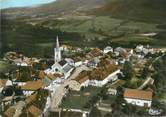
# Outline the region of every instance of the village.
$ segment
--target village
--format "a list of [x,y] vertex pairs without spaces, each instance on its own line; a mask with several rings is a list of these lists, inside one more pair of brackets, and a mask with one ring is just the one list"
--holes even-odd
[[120,115],[122,112],[130,116],[134,114],[140,115],[157,116],[161,116],[165,114],[165,108],[156,104],[156,97],[154,85],[155,81],[153,77],[155,70],[153,63],[162,57],[166,56],[166,48],[153,48],[148,45],[138,45],[134,48],[126,48],[118,47],[114,48],[107,44],[103,49],[96,47],[87,47],[83,48],[73,47],[69,45],[61,45],[61,42],[57,35],[55,43],[53,58],[45,58],[27,57],[21,53],[11,52],[6,53],[0,63],[0,116],[5,117],[109,117],[113,115],[116,116]]

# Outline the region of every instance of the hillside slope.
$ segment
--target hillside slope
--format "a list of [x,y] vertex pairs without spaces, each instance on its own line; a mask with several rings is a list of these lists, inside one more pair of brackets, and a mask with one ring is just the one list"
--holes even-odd
[[166,20],[166,12],[165,14],[166,8],[166,0],[58,0],[58,1],[40,6],[36,7],[19,8],[15,8],[2,10],[2,14],[6,14],[5,15],[17,17],[18,16],[50,16],[48,15],[55,16],[73,14],[82,14],[82,12],[85,16],[85,13],[92,15],[97,15],[95,16],[102,15],[111,16],[116,18],[136,20],[157,23],[164,23]]
[[57,0],[57,1],[47,4],[36,7],[32,7],[18,8],[13,8],[1,10],[4,15],[13,16],[32,16],[32,15],[36,16],[40,16],[57,15],[62,15],[74,13],[78,11],[82,11],[87,10],[94,8],[100,7],[104,5],[105,2],[106,4],[106,0]]
[[164,0],[110,0],[108,3],[100,8],[96,8],[88,12],[89,14],[100,15],[112,16],[113,17],[126,19],[135,20],[143,21],[151,23],[151,22],[158,23],[165,23],[166,19],[166,12],[165,14],[166,8],[166,1]]
[[[16,51],[24,53],[28,55],[44,56],[53,55],[48,52],[52,52],[52,45],[55,41],[56,36],[59,35],[60,40],[61,43],[75,46],[84,47],[99,47],[103,48],[108,45],[115,47],[119,46],[126,47],[134,47],[139,44],[147,45],[148,44],[155,47],[166,47],[166,12],[166,0],[58,0],[58,1],[48,4],[43,5],[38,7],[26,8],[18,8],[6,9],[2,10],[2,29],[1,33],[2,41],[1,39],[2,46],[0,50],[4,53],[8,51]],[[147,34],[156,33],[156,36],[143,36],[143,34]],[[3,16],[10,16],[6,17]]]

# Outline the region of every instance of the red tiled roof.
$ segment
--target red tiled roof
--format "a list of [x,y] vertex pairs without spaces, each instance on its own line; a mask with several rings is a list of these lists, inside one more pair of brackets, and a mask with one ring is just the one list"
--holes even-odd
[[7,79],[6,81],[6,79],[0,79],[0,88],[6,86]]
[[146,91],[134,89],[126,89],[124,93],[124,98],[130,98],[137,99],[148,100],[152,100],[152,95],[154,94],[150,91]]
[[7,117],[13,117],[14,113],[15,113],[16,109],[12,107],[10,107],[4,112],[4,116]]
[[29,106],[31,107],[28,107],[29,114],[30,112],[33,116],[34,117],[39,117],[41,115],[42,111],[40,109],[33,105]]
[[40,80],[36,81],[30,81],[25,84],[26,85],[21,86],[21,89],[24,90],[30,90],[34,91],[39,89],[43,87],[44,85],[42,81]]
[[37,96],[38,93],[36,91],[35,93],[29,96],[25,99],[25,102],[28,104],[36,100]]

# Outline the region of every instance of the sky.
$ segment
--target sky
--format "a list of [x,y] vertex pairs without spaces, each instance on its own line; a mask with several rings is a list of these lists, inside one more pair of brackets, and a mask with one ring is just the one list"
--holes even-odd
[[8,8],[15,7],[29,7],[39,5],[46,3],[49,3],[54,1],[56,0],[0,0],[0,9]]

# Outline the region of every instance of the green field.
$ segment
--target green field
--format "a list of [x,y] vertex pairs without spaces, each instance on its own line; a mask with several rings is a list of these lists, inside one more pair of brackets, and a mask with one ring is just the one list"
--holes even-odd
[[[20,18],[13,20],[2,19],[3,23],[2,24],[2,49],[2,53],[9,51],[15,51],[20,52],[28,56],[47,57],[52,57],[53,53],[53,47],[55,43],[56,37],[58,35],[60,40],[60,44],[66,44],[79,47],[96,47],[103,48],[108,45],[115,47],[119,46],[128,47],[134,47],[138,44],[142,44],[146,45],[147,44],[160,47],[166,46],[165,33],[162,32],[166,29],[157,27],[160,25],[151,23],[146,23],[135,21],[119,19],[116,19],[109,16],[97,16],[99,17],[91,16],[84,16],[71,15],[67,16],[63,16],[55,19],[46,19],[34,20],[33,18],[29,18],[29,20]],[[141,36],[142,33],[158,33],[157,37],[151,37]]]
[[101,90],[101,88],[93,87],[88,87],[84,89],[83,90],[78,92],[79,91],[73,91],[69,92],[69,93],[66,97],[62,102],[61,107],[67,109],[72,109],[70,108],[75,109],[84,109],[82,110],[90,109],[85,107],[86,105],[89,101],[90,99],[91,101],[92,97],[96,96]]
[[3,61],[0,60],[0,73],[6,73],[10,71],[11,69],[15,68],[15,66],[7,63]]

